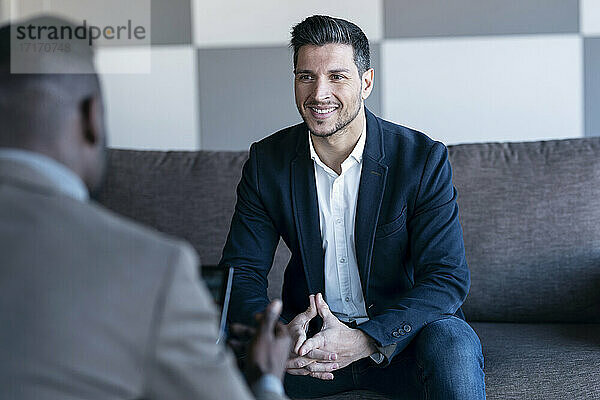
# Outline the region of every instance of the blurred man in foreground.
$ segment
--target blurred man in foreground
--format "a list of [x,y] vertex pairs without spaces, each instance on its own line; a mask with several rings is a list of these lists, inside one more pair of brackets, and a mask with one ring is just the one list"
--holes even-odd
[[[229,352],[217,344],[217,313],[207,290],[198,282],[196,254],[188,244],[160,234],[117,216],[88,200],[88,191],[97,188],[103,175],[105,144],[102,100],[98,78],[94,71],[92,51],[85,42],[70,42],[70,51],[55,57],[42,53],[21,54],[30,66],[58,68],[79,74],[11,74],[10,26],[0,30],[0,254],[0,386],[3,398],[20,399],[248,399],[252,397]],[[278,321],[282,303],[274,302],[267,309],[253,343],[248,373],[254,394],[261,399],[283,399],[282,379],[291,341],[286,330]],[[67,25],[65,21],[46,18],[25,22],[47,26]]]

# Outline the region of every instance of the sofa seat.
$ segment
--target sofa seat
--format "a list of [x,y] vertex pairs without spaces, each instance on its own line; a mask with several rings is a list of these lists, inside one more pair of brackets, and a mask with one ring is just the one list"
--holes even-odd
[[472,323],[482,342],[485,363],[487,398],[507,400],[512,399],[544,400],[551,399],[600,399],[600,360],[597,355],[600,348],[600,324],[548,324]]
[[[491,400],[498,399],[506,400],[515,399],[541,400],[554,399],[600,399],[600,384],[597,378],[600,373],[600,360],[597,353],[600,348],[600,324],[549,324],[471,323],[483,343],[487,392],[487,398]],[[327,400],[384,399],[390,398],[366,391],[354,391],[322,398]]]

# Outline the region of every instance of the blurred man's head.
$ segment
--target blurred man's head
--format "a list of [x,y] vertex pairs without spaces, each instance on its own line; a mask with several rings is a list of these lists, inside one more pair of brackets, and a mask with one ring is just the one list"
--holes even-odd
[[[46,155],[62,163],[79,175],[92,192],[100,184],[104,169],[105,149],[105,134],[102,99],[99,81],[93,66],[93,51],[85,41],[75,39],[60,41],[65,45],[57,55],[57,50],[46,52],[23,47],[13,38],[11,56],[11,25],[0,27],[0,146],[32,151]],[[19,23],[19,25],[50,26],[74,26],[68,22],[57,18],[44,17]],[[23,67],[36,73],[19,73]],[[11,71],[11,58],[13,58],[13,71]]]

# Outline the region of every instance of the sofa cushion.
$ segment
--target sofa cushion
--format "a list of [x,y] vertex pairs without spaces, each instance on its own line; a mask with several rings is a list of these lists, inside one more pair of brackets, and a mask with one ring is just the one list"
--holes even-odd
[[112,210],[162,231],[188,240],[198,252],[203,264],[214,264],[218,262],[223,248],[234,208],[236,196],[236,186],[240,178],[242,165],[247,158],[247,152],[170,152],[118,150],[110,149],[108,153],[108,166],[104,184],[99,196],[99,201]]
[[523,324],[501,323],[471,323],[481,340],[485,362],[487,396],[488,400],[499,399],[505,400],[516,399],[540,400],[567,399],[600,399],[600,324]]
[[600,137],[567,140],[521,143],[493,143],[450,146],[449,151],[455,185],[459,195],[460,218],[463,229],[468,262],[472,275],[472,285],[469,296],[463,308],[469,320],[480,321],[535,322],[600,322]]
[[346,392],[334,395],[326,396],[318,398],[324,400],[389,400],[392,398],[385,396],[370,391],[362,390],[354,390],[352,391]]
[[[600,365],[598,359],[600,352],[600,324],[523,324],[501,323],[471,323],[482,343],[485,362],[487,400],[527,399],[532,400],[595,399],[600,398]],[[365,391],[354,391],[322,398],[329,400],[373,399],[387,399],[388,397]]]

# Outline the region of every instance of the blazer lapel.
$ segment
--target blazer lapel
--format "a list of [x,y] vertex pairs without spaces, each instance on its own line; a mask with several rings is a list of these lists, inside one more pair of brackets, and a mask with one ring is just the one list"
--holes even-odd
[[384,156],[382,132],[377,118],[365,108],[367,120],[367,134],[365,148],[363,154],[363,163],[359,187],[355,225],[355,245],[357,258],[364,298],[368,302],[368,285],[370,276],[371,262],[375,233],[384,193],[388,167],[381,162]]
[[299,137],[296,158],[291,162],[292,198],[294,217],[308,287],[310,294],[324,293],[324,259],[319,221],[318,204],[313,162],[309,155],[308,138],[308,131],[305,124],[299,126]]

